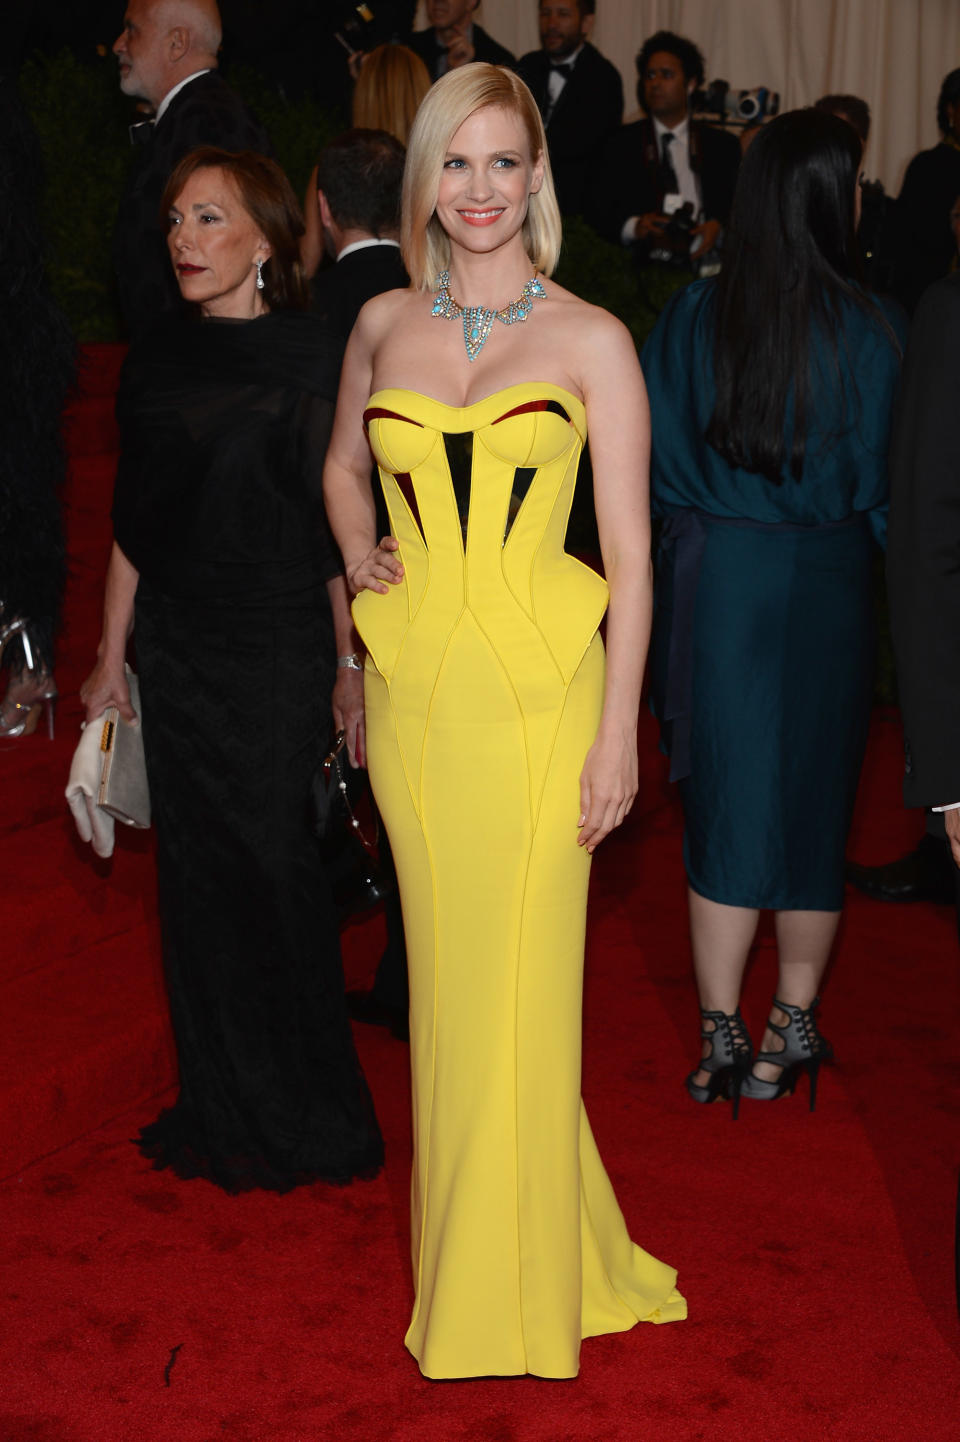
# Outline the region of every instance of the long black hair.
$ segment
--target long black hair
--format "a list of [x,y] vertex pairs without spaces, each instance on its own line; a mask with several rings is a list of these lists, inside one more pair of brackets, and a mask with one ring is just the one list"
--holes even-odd
[[[739,174],[715,297],[714,365],[716,389],[715,407],[706,432],[707,441],[731,464],[780,482],[786,462],[795,480],[803,474],[811,393],[811,339],[825,342],[830,373],[840,387],[841,306],[845,300],[865,310],[896,346],[896,338],[877,307],[858,286],[860,267],[855,234],[855,187],[863,148],[853,126],[832,115],[807,109],[785,113],[762,127],[746,153]],[[793,403],[793,422],[787,437],[790,399]]]

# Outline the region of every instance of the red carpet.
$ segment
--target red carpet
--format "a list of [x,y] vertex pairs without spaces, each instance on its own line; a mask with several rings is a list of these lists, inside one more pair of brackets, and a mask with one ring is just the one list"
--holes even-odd
[[[587,975],[584,1090],[596,1134],[635,1237],[678,1267],[691,1310],[688,1323],[585,1342],[576,1383],[509,1380],[426,1383],[401,1345],[411,1298],[407,1249],[408,1101],[406,1048],[381,1032],[360,1028],[357,1036],[388,1144],[385,1175],[348,1189],[236,1198],[150,1170],[127,1139],[156,1112],[174,1073],[160,985],[150,838],[125,834],[112,863],[97,863],[72,837],[61,798],[80,713],[76,692],[96,645],[113,445],[109,400],[117,355],[97,347],[70,435],[73,464],[67,497],[72,563],[61,658],[58,739],[0,743],[0,862],[4,879],[0,1074],[0,1442],[455,1442],[754,1442],[957,1442],[960,1336],[953,1293],[952,1232],[960,1107],[957,946],[948,909],[881,906],[852,894],[822,1013],[840,1062],[822,1077],[817,1114],[808,1115],[805,1094],[773,1106],[747,1105],[735,1126],[726,1107],[696,1108],[680,1084],[696,1053],[696,1015],[685,926],[679,819],[647,723],[642,727],[644,778],[640,809],[596,861]],[[886,860],[913,840],[920,826],[899,807],[899,730],[895,714],[876,714],[851,851],[862,861]],[[773,986],[770,936],[757,945],[744,1011],[756,1034]],[[382,940],[375,920],[346,932],[347,973],[355,985],[369,976]]]

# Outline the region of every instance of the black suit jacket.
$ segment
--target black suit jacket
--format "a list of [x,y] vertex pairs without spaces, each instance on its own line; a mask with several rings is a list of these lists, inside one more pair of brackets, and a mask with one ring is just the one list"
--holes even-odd
[[[645,119],[624,126],[611,137],[604,150],[589,187],[586,211],[588,218],[601,235],[618,244],[626,219],[661,210],[663,198],[658,182],[655,135],[652,120]],[[690,125],[699,145],[699,175],[703,198],[704,218],[726,224],[731,207],[740,160],[740,146],[736,138],[701,121],[691,120]]]
[[909,336],[894,419],[890,458],[891,492],[887,569],[891,621],[906,742],[905,801],[912,806],[934,806],[960,801],[960,273],[934,283],[920,300]]
[[957,247],[950,226],[949,215],[954,202],[960,194],[960,149],[941,141],[935,148],[918,153],[908,166],[896,207],[896,251],[894,269],[894,292],[911,313],[928,285],[947,274]]
[[[439,44],[432,28],[412,32],[405,44],[421,57],[426,65],[432,81],[440,75],[439,66],[442,56],[446,53],[446,47]],[[514,55],[494,40],[479,25],[473,24],[474,61],[515,68],[516,63]]]
[[168,177],[182,157],[199,145],[215,145],[232,152],[251,150],[272,156],[272,148],[264,130],[246,105],[234,94],[215,70],[190,81],[173,100],[156,127],[148,144],[138,148],[117,217],[113,250],[119,300],[130,333],[135,336],[154,319],[180,305],[180,296],[167,249],[165,233],[159,214],[160,201]]
[[[581,213],[589,173],[598,160],[604,144],[621,127],[624,103],[621,77],[615,66],[590,44],[586,42],[545,125],[549,152],[561,212],[566,215]],[[542,49],[521,57],[516,71],[532,91],[542,115],[546,118],[549,108],[549,59]]]
[[375,296],[389,290],[408,287],[409,279],[398,247],[391,245],[368,246],[352,252],[341,260],[317,273],[312,284],[311,308],[334,333],[346,341],[363,305]]

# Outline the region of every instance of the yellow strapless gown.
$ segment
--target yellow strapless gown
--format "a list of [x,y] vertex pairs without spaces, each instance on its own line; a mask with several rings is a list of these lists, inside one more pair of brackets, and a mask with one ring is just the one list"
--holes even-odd
[[597,629],[609,598],[605,580],[564,552],[564,538],[585,431],[584,405],[562,387],[534,383],[512,386],[466,408],[452,408],[408,390],[379,390],[364,415],[406,576],[387,596],[364,590],[354,601],[355,622],[368,649],[366,696],[369,770],[398,871],[410,972],[413,1111],[412,1253],[416,1298],[406,1343],[429,1378],[533,1373],[553,1379],[577,1375],[581,1338],[685,1316],[675,1271],[633,1245],[596,1148],[580,1098],[582,981],[589,856],[577,843],[580,771],[597,729],[603,698],[604,653]]

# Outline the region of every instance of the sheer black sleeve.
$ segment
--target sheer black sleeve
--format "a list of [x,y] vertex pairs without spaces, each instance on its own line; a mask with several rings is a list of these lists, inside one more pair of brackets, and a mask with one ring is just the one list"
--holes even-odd
[[301,465],[306,490],[316,517],[317,543],[324,580],[343,574],[343,562],[329,525],[324,507],[322,489],[322,474],[334,419],[335,400],[310,393],[302,397],[298,409],[297,421],[301,442]]

